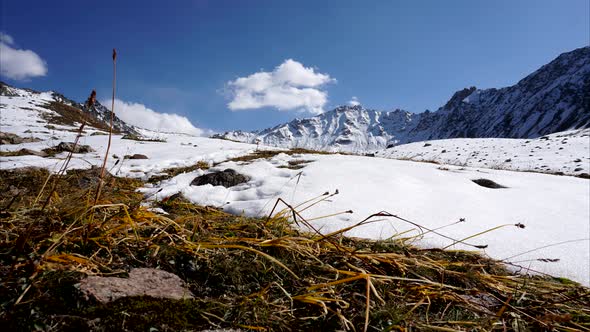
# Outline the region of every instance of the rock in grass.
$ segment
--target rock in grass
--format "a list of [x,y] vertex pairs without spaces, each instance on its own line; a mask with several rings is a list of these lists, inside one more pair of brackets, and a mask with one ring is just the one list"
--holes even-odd
[[203,175],[196,178],[191,182],[191,185],[198,186],[210,184],[214,186],[223,186],[227,188],[235,186],[249,181],[249,177],[241,174],[232,169],[225,169],[227,170],[215,172]]
[[178,300],[183,299],[191,299],[195,297],[192,294],[185,286],[184,282],[176,275],[162,270],[147,268],[136,268],[129,271],[129,278],[90,276],[80,282],[79,287],[82,292],[87,298],[96,300],[101,303],[107,303],[124,297],[141,296],[147,296],[155,298],[170,299]]

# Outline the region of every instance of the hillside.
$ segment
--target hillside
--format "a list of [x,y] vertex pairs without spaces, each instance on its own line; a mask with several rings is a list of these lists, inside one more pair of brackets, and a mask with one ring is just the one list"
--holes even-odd
[[[111,111],[97,101],[93,107],[89,109],[82,103],[76,102],[66,97],[59,93],[51,91],[43,92],[38,92],[30,89],[13,87],[0,81],[0,110],[2,110],[0,117],[0,127],[6,126],[20,122],[27,125],[33,124],[33,128],[29,128],[30,131],[35,127],[47,129],[47,125],[57,126],[61,125],[70,126],[78,126],[84,122],[89,126],[97,130],[108,131],[111,115]],[[113,122],[113,130],[117,133],[136,133],[135,129],[124,122],[115,115]]]

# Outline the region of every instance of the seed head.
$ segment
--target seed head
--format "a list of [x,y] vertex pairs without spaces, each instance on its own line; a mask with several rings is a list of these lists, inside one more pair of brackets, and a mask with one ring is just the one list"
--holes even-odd
[[93,89],[89,97],[86,102],[87,106],[90,107],[94,106],[94,105],[96,101],[96,91],[94,90]]

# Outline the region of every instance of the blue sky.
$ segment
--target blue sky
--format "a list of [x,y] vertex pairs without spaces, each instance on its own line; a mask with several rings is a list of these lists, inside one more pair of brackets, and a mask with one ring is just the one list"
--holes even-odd
[[[589,0],[531,1],[303,1],[182,1],[166,2],[144,1],[69,1],[47,2],[19,0],[1,2],[1,32],[12,37],[10,48],[34,51],[46,65],[46,73],[16,80],[4,75],[1,79],[14,85],[42,90],[56,90],[76,100],[84,100],[93,88],[97,89],[99,100],[109,99],[111,86],[111,50],[114,46],[119,52],[117,97],[123,101],[138,103],[158,112],[175,113],[188,118],[197,126],[220,131],[234,129],[260,129],[319,111],[317,107],[327,110],[349,102],[354,95],[365,107],[380,109],[402,108],[414,112],[434,110],[445,103],[456,90],[473,85],[484,88],[512,85],[561,53],[590,44]],[[252,79],[251,75],[261,71],[267,72],[267,79],[280,81],[277,89],[284,89],[283,82],[291,82],[286,91],[293,92],[274,105],[276,98],[268,93],[266,102],[250,103],[242,100],[233,112],[228,106],[239,91],[256,97],[260,90],[239,90],[237,78]],[[273,70],[288,59],[304,67],[291,67],[290,74],[308,77],[307,83],[297,83],[293,77],[281,80]],[[297,97],[309,99],[300,103]]]

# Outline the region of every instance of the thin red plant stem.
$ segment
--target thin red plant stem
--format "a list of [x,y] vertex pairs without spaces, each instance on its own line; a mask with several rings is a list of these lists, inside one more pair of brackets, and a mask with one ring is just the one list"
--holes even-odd
[[116,58],[117,54],[115,49],[113,49],[113,70],[112,93],[112,98],[111,113],[109,133],[108,143],[101,171],[100,178],[95,199],[95,205],[99,200],[103,184],[106,166],[111,145],[112,141],[112,136],[114,116],[115,110],[114,105],[116,86]]

